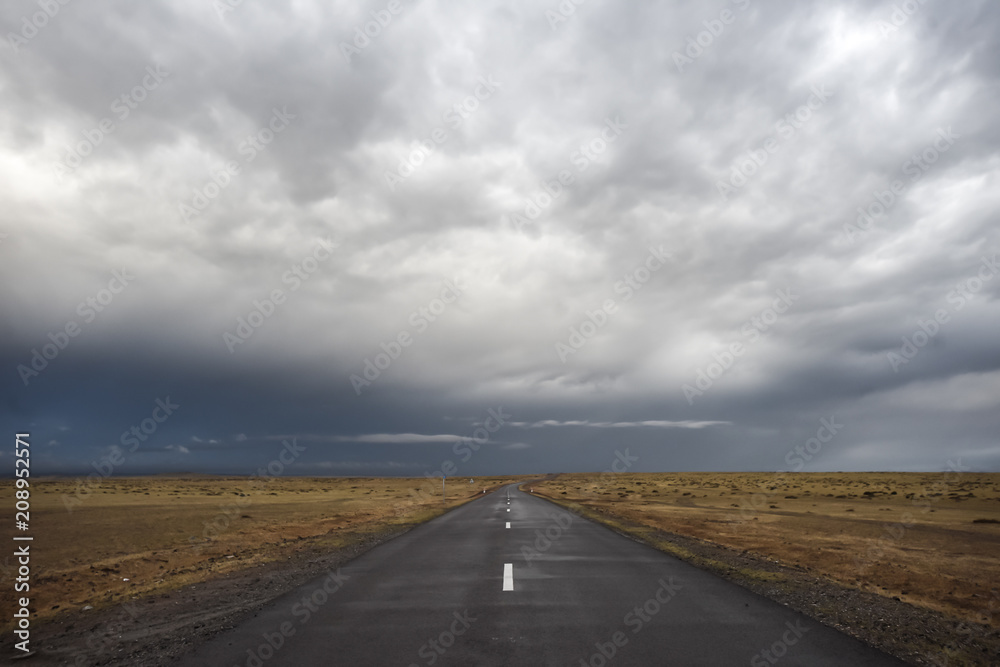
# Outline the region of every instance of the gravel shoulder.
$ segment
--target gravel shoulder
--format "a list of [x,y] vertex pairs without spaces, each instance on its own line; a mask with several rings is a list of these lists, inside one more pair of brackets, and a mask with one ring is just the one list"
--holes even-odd
[[[157,593],[100,609],[74,610],[32,628],[32,645],[37,651],[19,664],[87,667],[91,665],[153,667],[176,664],[177,657],[257,612],[274,598],[344,564],[354,558],[418,525],[414,523],[391,527],[382,531],[358,533],[347,548],[334,549],[311,538],[289,543],[287,557],[163,593]],[[1000,654],[1000,631],[984,625],[966,622],[895,599],[848,587],[809,572],[748,551],[729,548],[708,541],[659,530],[574,503],[537,494],[587,518],[725,578],[914,665],[993,665]],[[11,635],[0,639],[0,655],[17,656]]]
[[[287,558],[227,574],[169,592],[137,598],[125,603],[100,609],[76,610],[32,628],[31,645],[36,648],[35,654],[14,663],[37,666],[62,666],[157,667],[176,664],[177,657],[222,631],[230,629],[280,595],[341,566],[352,559],[418,525],[414,523],[376,533],[364,532],[348,547],[332,550],[327,546],[320,547],[305,539],[291,546]],[[20,655],[6,635],[0,643],[0,656]]]
[[737,550],[710,542],[657,529],[575,503],[544,495],[536,491],[535,495],[546,499],[588,519],[604,524],[624,536],[645,543],[793,609],[825,625],[836,628],[882,651],[914,665],[953,666],[997,665],[1000,654],[1000,631],[988,626],[955,619],[935,611],[915,606],[900,600],[848,587],[793,566],[744,550]]

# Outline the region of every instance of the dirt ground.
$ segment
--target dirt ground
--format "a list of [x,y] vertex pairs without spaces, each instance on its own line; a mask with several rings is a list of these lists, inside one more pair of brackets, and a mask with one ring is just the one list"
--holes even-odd
[[[832,625],[868,623],[850,619],[845,599],[856,605],[862,597],[874,613],[895,619],[855,633],[870,642],[918,664],[999,664],[1000,646],[1000,474],[947,473],[933,474],[865,473],[685,473],[677,474],[645,474],[561,475],[531,485],[535,493],[572,507],[614,527],[774,597],[808,585],[821,594],[803,597],[804,590],[792,596],[810,608],[801,610]],[[940,626],[929,642],[917,632],[906,647],[899,625],[917,623]]]
[[[1000,474],[685,474],[562,475],[528,484],[534,492],[797,609],[917,665],[1000,665]],[[246,478],[188,477],[111,478],[81,494],[74,479],[32,480],[32,646],[38,650],[30,665],[167,665],[193,645],[240,621],[280,594],[441,513],[499,485],[528,478],[482,478],[448,481],[448,503],[442,503],[439,482],[396,478],[275,478],[264,484],[249,484]],[[15,570],[9,555],[0,565],[5,608]],[[15,655],[8,621],[0,641],[0,657]],[[12,484],[0,482],[0,497],[12,498]],[[14,521],[0,511],[0,521]]]
[[[440,482],[416,478],[272,478],[256,484],[246,478],[158,477],[109,478],[84,490],[72,479],[32,479],[31,512],[31,577],[32,645],[40,650],[31,664],[165,664],[171,649],[217,631],[242,613],[393,536],[503,484],[526,479],[518,476],[449,480],[447,502],[442,502]],[[13,608],[11,589],[17,566],[9,555],[0,564],[4,608]],[[14,656],[11,622],[7,616],[3,624],[0,656]],[[0,482],[0,497],[13,498],[13,482]],[[0,511],[0,520],[11,526],[14,518]]]

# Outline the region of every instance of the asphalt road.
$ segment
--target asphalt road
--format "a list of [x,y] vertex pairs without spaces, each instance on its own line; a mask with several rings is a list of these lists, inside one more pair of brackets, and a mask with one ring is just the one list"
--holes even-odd
[[221,634],[183,658],[178,664],[210,667],[252,667],[340,665],[563,665],[571,667],[613,665],[724,665],[895,666],[905,664],[765,598],[570,513],[546,501],[509,487],[463,506],[366,553],[344,567],[283,596],[241,626]]

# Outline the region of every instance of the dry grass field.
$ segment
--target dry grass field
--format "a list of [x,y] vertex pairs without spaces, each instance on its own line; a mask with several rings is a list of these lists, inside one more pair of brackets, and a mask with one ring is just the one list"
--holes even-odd
[[[465,477],[449,481],[447,503],[442,503],[440,481],[406,478],[272,478],[254,487],[246,478],[189,477],[110,478],[90,488],[88,493],[74,496],[78,488],[74,479],[32,480],[31,525],[32,608],[40,621],[87,606],[97,607],[173,589],[259,564],[287,559],[302,549],[338,549],[360,543],[376,533],[425,521],[482,493],[521,478],[476,478],[473,485]],[[16,574],[10,556],[2,565],[2,579],[9,582]],[[12,499],[13,483],[3,481],[1,497]],[[13,524],[13,516],[2,516],[5,525]],[[13,501],[4,503],[5,510],[13,507]]]
[[[310,563],[340,562],[388,537],[506,483],[533,480],[521,487],[580,511],[769,596],[800,598],[803,587],[818,591],[800,609],[916,664],[976,665],[1000,647],[1000,483],[999,474],[680,473],[676,474],[565,474],[543,480],[518,476],[450,480],[447,503],[442,502],[439,482],[401,478],[271,478],[266,484],[250,485],[246,478],[188,477],[108,478],[66,505],[78,490],[75,479],[31,480],[32,607],[44,630],[37,638],[59,657],[84,655],[102,661],[113,651],[132,651],[119,664],[127,664],[138,655],[166,655],[198,632],[206,636],[287,586],[315,574]],[[142,637],[133,633],[126,647],[114,615],[124,601],[142,601],[141,620],[127,622],[142,628]],[[896,608],[918,609],[988,628],[966,635],[950,621],[930,632],[925,618]],[[845,597],[821,583],[829,581],[886,603],[884,607]],[[0,563],[0,577],[9,585],[16,572],[10,556]],[[12,499],[12,482],[0,482],[0,498]],[[5,502],[0,521],[12,522],[11,502]],[[241,597],[244,586],[260,590]]]
[[1000,627],[1000,474],[948,473],[937,474],[863,473],[682,473],[678,474],[566,474],[531,485],[536,494],[591,509],[601,516],[656,528],[760,555],[854,587],[945,613],[950,617]]

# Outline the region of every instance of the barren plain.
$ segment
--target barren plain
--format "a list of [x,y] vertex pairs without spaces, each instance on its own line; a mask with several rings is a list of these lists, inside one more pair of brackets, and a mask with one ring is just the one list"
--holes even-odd
[[[34,664],[168,664],[171,655],[227,626],[289,588],[447,510],[506,483],[521,482],[523,488],[787,604],[916,664],[991,664],[1000,646],[1000,474],[804,473],[604,474],[521,476],[449,480],[447,501],[442,503],[440,482],[416,478],[275,478],[260,486],[236,477],[168,476],[106,479],[82,492],[77,479],[33,479],[31,500],[33,640],[41,650]],[[3,580],[10,583],[16,572],[9,556],[0,565]],[[7,653],[11,623],[7,621],[2,648]],[[12,496],[12,483],[1,484],[5,498]]]
[[[998,664],[1000,653],[1000,474],[952,473],[770,473],[562,474],[529,485],[533,492],[772,597],[918,664]],[[850,606],[870,606],[862,615]]]
[[[106,479],[82,485],[77,478],[33,478],[31,489],[31,604],[34,646],[46,648],[51,664],[104,664],[115,654],[122,664],[159,664],[156,658],[143,659],[142,652],[168,657],[170,652],[218,628],[298,583],[404,531],[503,484],[527,479],[523,477],[456,478],[447,483],[447,501],[442,501],[440,480],[413,478],[263,478],[196,476],[154,476]],[[13,526],[13,481],[0,482],[4,503],[0,518],[4,525]],[[7,555],[0,564],[0,575],[7,597],[18,567],[13,558]],[[11,656],[12,620],[4,619],[0,651]],[[33,658],[34,663],[45,664],[46,654]]]

